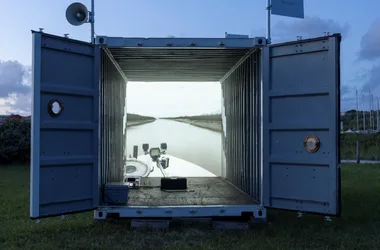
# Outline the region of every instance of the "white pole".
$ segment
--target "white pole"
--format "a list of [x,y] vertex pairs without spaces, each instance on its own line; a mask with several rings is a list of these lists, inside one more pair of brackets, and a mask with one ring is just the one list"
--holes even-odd
[[372,105],[372,95],[370,92],[369,97],[370,112],[371,119],[370,122],[370,126],[373,131],[373,120]]
[[375,110],[374,97],[372,93],[371,98],[371,111],[373,115],[371,116],[373,117],[372,121],[373,125],[372,126],[374,131],[375,129],[375,117],[376,115]]
[[364,106],[364,99],[365,99],[363,94],[362,106],[363,112],[363,130],[366,130],[366,125],[365,127],[366,124],[365,118],[366,120],[366,118]]
[[95,14],[94,9],[94,0],[91,0],[91,18],[90,16],[91,20],[90,19],[91,23],[91,43],[95,43],[94,38],[94,32],[95,34],[94,25],[95,20],[94,18]]
[[377,98],[377,130],[378,132],[380,128],[379,123],[379,99],[377,96],[376,100]]
[[371,131],[372,127],[372,119],[371,104],[371,92],[369,89],[369,101],[368,99],[369,103],[369,113],[370,117],[369,124],[369,128]]
[[357,122],[356,127],[356,132],[360,131],[359,130],[359,111],[358,96],[358,92],[356,89],[356,124]]
[[267,0],[267,8],[266,6],[267,14],[267,35],[266,33],[267,37],[267,43],[270,44],[271,44],[271,25],[270,21],[271,11],[271,0]]

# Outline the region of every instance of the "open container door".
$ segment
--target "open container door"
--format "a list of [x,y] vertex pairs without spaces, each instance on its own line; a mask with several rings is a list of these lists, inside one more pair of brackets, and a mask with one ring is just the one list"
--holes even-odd
[[33,82],[32,127],[31,135],[32,139],[31,164],[30,218],[39,218],[66,214],[76,212],[92,210],[98,206],[99,198],[98,176],[99,86],[99,48],[92,44],[37,32],[33,32]]
[[263,187],[261,197],[262,203],[265,207],[308,212],[330,215],[340,215],[340,158],[339,149],[340,73],[340,45],[341,35],[336,35],[275,45],[263,49],[262,115],[262,181]]

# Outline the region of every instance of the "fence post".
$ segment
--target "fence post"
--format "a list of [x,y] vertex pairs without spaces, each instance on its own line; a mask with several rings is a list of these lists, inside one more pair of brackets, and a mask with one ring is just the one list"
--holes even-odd
[[356,160],[357,164],[360,164],[360,143],[358,140],[356,143]]

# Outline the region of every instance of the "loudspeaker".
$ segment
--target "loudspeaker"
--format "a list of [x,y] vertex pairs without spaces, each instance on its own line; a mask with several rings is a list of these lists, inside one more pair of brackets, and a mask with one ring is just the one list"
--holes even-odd
[[87,7],[81,3],[77,2],[75,2],[68,6],[66,10],[66,18],[68,22],[72,25],[77,26],[81,25],[87,22],[88,22],[89,13]]

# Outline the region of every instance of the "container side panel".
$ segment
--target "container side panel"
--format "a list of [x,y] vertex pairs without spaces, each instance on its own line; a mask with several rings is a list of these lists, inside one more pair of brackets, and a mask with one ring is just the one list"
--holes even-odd
[[258,85],[257,76],[259,64],[256,64],[259,50],[245,59],[222,83],[222,88],[224,111],[223,125],[225,130],[223,137],[223,150],[226,157],[225,176],[227,180],[244,192],[252,197],[256,200],[260,199],[258,187],[259,175],[257,159],[257,152],[256,143],[258,138],[256,125],[257,117],[258,102],[256,102]]
[[226,178],[226,133],[227,129],[226,124],[226,108],[225,103],[226,105],[225,98],[225,87],[226,89],[224,82],[221,82],[221,95],[222,93],[221,100],[221,108],[222,126],[222,130],[223,130],[221,134],[222,145],[221,164],[222,162],[221,171],[221,176],[224,178]]
[[127,119],[126,114],[126,86],[127,82],[119,72],[110,53],[106,53],[107,48],[101,49],[101,90],[101,136],[101,184],[103,186],[110,182],[121,182],[123,178],[123,170],[125,157],[126,139],[126,123]]
[[98,146],[99,84],[98,72],[99,68],[99,47],[91,44],[41,33],[33,33],[33,89],[31,171],[30,218],[38,218],[96,209],[99,201],[98,174]]
[[[339,126],[339,104],[340,100],[339,91],[340,84],[339,73],[339,55],[340,35],[272,46],[263,49],[263,124],[263,185],[262,202],[264,206],[275,208],[309,212],[332,215],[340,215],[340,209]],[[316,144],[312,142],[304,143],[308,137],[313,137],[320,141]]]
[[250,121],[250,129],[251,147],[250,151],[251,157],[251,170],[253,171],[251,183],[252,190],[250,195],[260,202],[261,182],[261,164],[260,160],[261,146],[260,147],[261,133],[260,125],[261,123],[261,116],[259,115],[261,112],[261,88],[260,90],[261,73],[260,69],[261,65],[260,61],[261,55],[261,51],[257,51],[251,59],[251,65],[250,69],[255,73],[252,74],[251,87],[251,101],[250,105],[252,109]]

